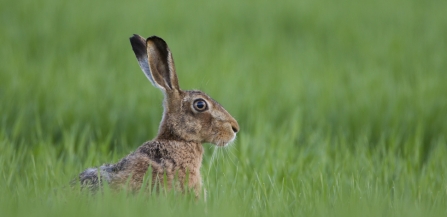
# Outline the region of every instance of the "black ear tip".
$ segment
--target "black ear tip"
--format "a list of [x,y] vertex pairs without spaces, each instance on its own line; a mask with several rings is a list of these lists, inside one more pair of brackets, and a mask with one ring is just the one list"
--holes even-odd
[[140,36],[136,34],[135,34],[131,37],[130,38],[130,42],[133,50],[137,57],[137,58],[141,57],[141,56],[146,54],[146,43],[144,39]]
[[142,37],[137,34],[132,34],[134,35],[129,38],[132,44],[137,43],[141,43],[142,41]]
[[[155,36],[152,36],[148,38],[147,39],[148,43],[150,41],[157,47],[159,51],[164,53],[164,51],[168,50],[168,44],[163,39],[159,37],[154,35]],[[163,56],[167,56],[167,53],[163,54],[165,55],[161,55]]]
[[159,37],[154,35],[155,36],[150,36],[147,40],[161,41],[165,42],[164,41],[163,39]]
[[152,36],[148,38],[147,37],[147,41],[151,41],[155,43],[158,46],[156,47],[165,48],[167,47],[167,43],[161,38],[157,36]]

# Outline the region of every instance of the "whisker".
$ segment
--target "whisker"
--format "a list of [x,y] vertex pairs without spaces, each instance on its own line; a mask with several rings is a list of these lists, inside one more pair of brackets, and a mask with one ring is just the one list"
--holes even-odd
[[235,157],[237,160],[237,156],[233,153],[231,149],[233,148],[231,147],[232,148],[228,147],[226,151],[226,152],[230,154],[227,154],[228,157],[234,166],[237,166],[237,164],[234,159]]
[[209,167],[208,172],[208,177],[210,173],[210,171],[211,169],[215,160],[216,156],[216,155],[218,148],[219,147],[215,146],[214,147],[213,153],[211,158]]

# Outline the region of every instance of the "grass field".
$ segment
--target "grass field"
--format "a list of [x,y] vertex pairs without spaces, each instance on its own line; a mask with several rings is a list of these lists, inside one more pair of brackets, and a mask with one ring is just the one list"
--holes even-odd
[[[447,30],[446,1],[388,0],[366,1],[343,0],[339,1],[200,1],[58,1],[54,0],[24,1],[0,0],[0,216],[334,216],[447,216]],[[167,40],[174,56],[182,89],[201,89],[218,101],[238,120],[241,129],[235,144],[222,150],[206,143],[202,171],[204,186],[208,192],[207,202],[197,201],[190,195],[182,196],[171,193],[157,195],[114,193],[107,191],[102,195],[91,197],[68,188],[68,183],[85,168],[116,161],[156,135],[162,112],[162,93],[150,84],[139,68],[128,39],[134,32],[144,36],[157,35]]]

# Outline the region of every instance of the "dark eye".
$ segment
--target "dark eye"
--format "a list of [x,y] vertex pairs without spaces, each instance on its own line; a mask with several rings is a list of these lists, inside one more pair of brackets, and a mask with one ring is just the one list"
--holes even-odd
[[205,111],[207,109],[207,105],[206,101],[205,101],[202,99],[198,99],[194,101],[193,105],[195,110],[200,111]]

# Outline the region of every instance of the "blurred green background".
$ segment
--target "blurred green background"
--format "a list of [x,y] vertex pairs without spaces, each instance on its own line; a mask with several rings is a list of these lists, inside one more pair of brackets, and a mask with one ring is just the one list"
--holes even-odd
[[[180,1],[57,1],[53,0],[23,1],[0,0],[0,158],[0,212],[5,216],[85,216],[160,215],[267,216],[287,215],[326,216],[439,216],[447,214],[447,139],[447,17],[445,13],[447,1],[435,0],[319,1],[206,1],[202,0]],[[162,94],[150,84],[139,68],[128,39],[134,33],[147,37],[155,34],[165,39],[173,52],[181,88],[203,90],[217,100],[238,120],[241,130],[235,143],[226,149],[217,149],[206,143],[202,172],[205,187],[208,193],[207,202],[177,195],[148,196],[107,193],[101,196],[89,197],[66,188],[68,182],[85,168],[117,161],[156,134],[162,113]]]

